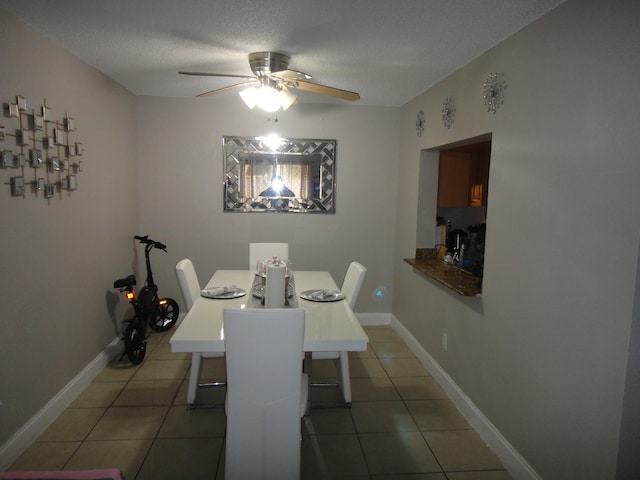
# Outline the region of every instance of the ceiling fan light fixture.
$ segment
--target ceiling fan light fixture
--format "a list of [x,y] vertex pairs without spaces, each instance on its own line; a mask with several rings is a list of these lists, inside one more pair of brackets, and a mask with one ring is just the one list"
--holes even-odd
[[258,87],[252,86],[239,92],[242,99],[251,110],[256,106],[267,112],[274,112],[280,109],[286,110],[296,101],[297,97],[287,90],[275,88],[267,85]]
[[252,86],[240,91],[239,94],[242,99],[248,107],[252,110],[257,103],[257,94],[258,96],[257,89],[253,86]]
[[280,100],[281,107],[285,112],[289,107],[297,102],[297,96],[291,93],[288,89],[284,88],[280,90],[278,95]]

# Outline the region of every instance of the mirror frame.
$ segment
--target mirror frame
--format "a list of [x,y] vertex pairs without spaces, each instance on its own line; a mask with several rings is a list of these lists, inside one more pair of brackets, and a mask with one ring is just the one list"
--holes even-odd
[[[276,213],[314,213],[331,214],[335,213],[336,163],[337,141],[326,139],[303,139],[272,137],[223,136],[223,145],[224,211],[240,213],[265,212]],[[319,193],[317,197],[306,198],[302,197],[248,196],[243,188],[243,167],[250,157],[261,158],[277,164],[278,158],[285,157],[288,163],[308,163],[312,159],[319,159],[319,168],[318,181],[315,187]]]

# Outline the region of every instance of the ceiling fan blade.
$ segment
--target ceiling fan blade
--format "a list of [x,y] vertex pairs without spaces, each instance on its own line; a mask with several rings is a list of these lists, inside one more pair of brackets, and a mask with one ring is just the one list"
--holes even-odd
[[[245,82],[224,87],[214,90],[197,95],[197,97],[202,97],[209,96],[235,89],[240,88],[246,86],[254,85],[259,82],[253,81]],[[248,77],[251,78],[253,77]]]
[[295,81],[294,88],[310,92],[334,97],[351,101],[357,101],[360,97],[358,93],[341,89],[303,81]]
[[254,76],[244,75],[224,74],[212,73],[196,72],[192,72],[180,71],[179,74],[197,76],[205,76],[222,77],[239,78],[256,79],[256,77]]
[[275,72],[271,76],[279,77],[286,80],[309,79],[313,77],[306,73],[300,71],[288,69],[283,71]]

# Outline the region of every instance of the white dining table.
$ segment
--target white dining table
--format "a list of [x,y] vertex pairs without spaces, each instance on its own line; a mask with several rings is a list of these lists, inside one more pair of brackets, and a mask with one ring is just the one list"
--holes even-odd
[[[293,303],[305,310],[305,331],[303,348],[306,353],[305,370],[310,373],[310,353],[322,351],[366,351],[368,342],[368,338],[346,300],[327,302],[310,301],[301,298],[299,293],[314,289],[339,289],[328,271],[295,271],[293,276],[295,288],[295,296]],[[199,297],[179,325],[170,340],[172,352],[225,352],[223,316],[224,308],[239,308],[243,305],[247,308],[262,308],[253,296],[251,289],[256,279],[255,272],[248,270],[217,270],[204,288],[210,288],[234,285],[245,290],[247,294],[239,298],[221,299],[214,299]]]

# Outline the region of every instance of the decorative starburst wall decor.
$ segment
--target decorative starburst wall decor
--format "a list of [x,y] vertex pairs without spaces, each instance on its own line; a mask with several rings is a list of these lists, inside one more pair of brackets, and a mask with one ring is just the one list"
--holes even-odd
[[443,103],[442,110],[442,120],[444,125],[449,129],[454,121],[455,107],[455,103],[452,97],[448,96]]
[[416,128],[417,136],[420,137],[424,131],[425,125],[425,116],[424,111],[420,110],[417,115],[416,124],[415,123]]
[[495,114],[500,105],[504,102],[504,92],[506,89],[506,84],[503,73],[491,73],[483,85],[483,99],[488,112]]

